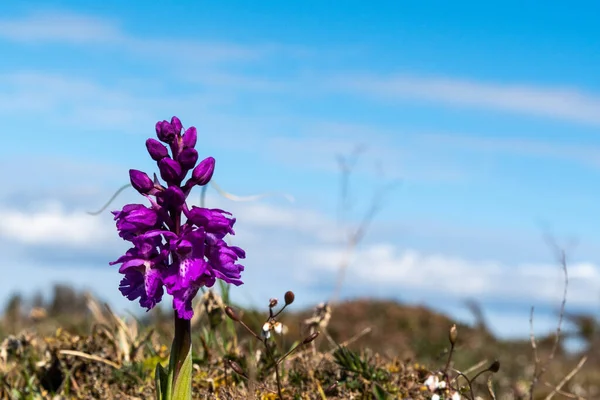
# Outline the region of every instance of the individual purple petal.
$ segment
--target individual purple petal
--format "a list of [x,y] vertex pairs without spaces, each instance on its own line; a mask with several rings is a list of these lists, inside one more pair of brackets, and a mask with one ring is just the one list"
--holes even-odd
[[160,274],[152,270],[145,274],[139,271],[132,271],[125,274],[125,276],[120,283],[119,289],[123,295],[132,301],[139,298],[139,304],[148,310],[152,309],[158,302],[160,302],[164,293],[160,279]]
[[238,285],[242,284],[241,277],[241,273],[244,269],[244,266],[235,262],[240,258],[245,258],[245,254],[240,248],[233,246],[228,246],[223,240],[217,240],[210,248],[207,257],[216,277],[228,283]]
[[196,128],[192,126],[187,129],[184,134],[182,140],[184,148],[194,148],[196,144],[197,140],[197,132]]
[[128,274],[121,280],[120,284],[119,289],[123,295],[127,298],[132,301],[139,298],[145,294],[144,289],[144,281],[143,274],[138,271],[133,272]]
[[199,288],[188,288],[183,290],[173,293],[173,307],[176,311],[179,318],[190,320],[194,314],[192,304],[193,299],[197,293]]
[[189,240],[182,238],[183,239],[175,240],[173,244],[171,249],[176,252],[179,258],[185,258],[190,256],[188,255],[191,255],[193,247],[191,242]]
[[178,156],[177,159],[181,165],[182,168],[186,171],[193,168],[198,160],[198,152],[193,148],[184,148]]
[[162,280],[166,288],[168,293],[172,295],[174,293],[183,289],[182,279],[179,273],[179,264],[171,264],[167,269],[163,270]]
[[153,209],[140,204],[130,204],[125,206],[121,211],[114,211],[112,215],[115,215],[116,225],[120,236],[126,240],[132,240],[133,237],[147,232],[160,226],[162,222],[157,212]]
[[228,283],[241,284],[240,278],[245,266],[236,263],[238,259],[242,259],[245,258],[245,252],[240,248],[236,246],[230,246],[223,240],[214,235],[209,234],[207,237],[206,248],[207,246],[206,256],[214,272],[216,277],[222,279]]
[[176,256],[176,261],[165,273],[165,283],[169,291],[174,290],[178,290],[195,285],[195,283],[202,275],[208,266],[204,258],[204,251],[206,234],[203,229],[186,226],[180,238],[170,240],[170,249]]
[[133,241],[135,245],[137,241],[143,241],[149,243],[153,243],[154,246],[159,246],[159,243],[161,243],[163,237],[168,240],[169,239],[177,238],[177,234],[173,232],[159,229],[151,230],[146,232],[139,235]]
[[138,246],[143,243],[138,241],[135,247],[128,250],[126,254],[110,264],[122,263],[119,272],[125,275],[120,284],[120,290],[124,296],[131,300],[140,299],[140,305],[148,309],[152,308],[161,300],[163,293],[161,270],[166,268],[164,263],[168,255],[164,250],[160,252],[152,245],[145,249],[142,249]]
[[177,185],[181,182],[181,178],[182,170],[180,164],[176,161],[169,158],[164,158],[159,161],[159,167],[161,178],[165,181],[170,185]]
[[181,285],[184,287],[191,287],[196,286],[200,287],[196,283],[201,277],[204,273],[208,267],[208,262],[201,258],[190,258],[192,257],[181,260],[179,264],[179,270]]
[[168,156],[168,149],[161,143],[155,139],[149,138],[146,142],[146,147],[152,159],[158,162],[163,158]]
[[219,209],[209,209],[200,207],[192,206],[191,210],[184,212],[189,221],[199,227],[203,227],[206,232],[215,234],[222,238],[227,234],[234,234],[233,227],[235,219],[225,216],[231,214]]
[[140,239],[140,237],[136,237],[133,241],[135,247],[129,249],[125,254],[115,261],[108,263],[111,265],[122,264],[119,270],[120,273],[125,274],[131,269],[140,270],[144,270],[148,268],[156,268],[160,270],[166,269],[166,265],[165,263],[169,255],[167,250],[163,248],[157,250],[157,242],[152,238]]
[[141,194],[148,194],[154,187],[154,183],[147,174],[141,171],[133,169],[130,169],[129,172],[130,177],[130,181],[133,187]]
[[164,293],[160,271],[157,269],[151,268],[147,268],[145,276],[145,285],[144,287],[147,300],[140,298],[140,305],[149,309],[153,308],[162,298],[162,296]]

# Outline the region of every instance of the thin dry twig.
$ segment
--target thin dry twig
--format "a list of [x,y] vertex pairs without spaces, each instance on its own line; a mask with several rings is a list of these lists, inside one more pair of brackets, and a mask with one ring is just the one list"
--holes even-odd
[[[350,345],[352,343],[364,336],[368,334],[372,331],[372,327],[366,327],[360,332],[354,335],[354,336],[339,344],[338,347],[346,347]],[[338,349],[336,348],[328,351],[328,353],[332,354],[333,353]]]
[[[476,364],[461,372],[464,374],[468,374],[476,370],[480,370],[479,369],[489,363],[487,359],[484,359]],[[455,372],[459,372],[459,371],[453,368],[453,369]]]
[[88,211],[87,214],[94,216],[101,214],[105,209],[109,207],[112,202],[118,197],[118,195],[126,189],[132,186],[130,185],[132,184],[126,184],[119,188],[105,204],[97,211]]
[[60,354],[69,355],[70,355],[95,361],[103,363],[112,367],[116,369],[120,369],[119,365],[109,360],[102,358],[98,356],[85,353],[80,351],[72,350],[68,350],[64,349],[59,351]]
[[533,380],[530,389],[530,399],[532,399],[534,386],[537,381],[535,378],[537,374],[537,369],[540,362],[539,356],[538,354],[536,340],[534,330],[533,320],[534,314],[534,307],[532,306],[531,308],[529,321],[530,325],[530,340],[533,353],[534,357],[534,362],[535,368],[534,375],[535,383]]
[[[374,195],[367,211],[358,225],[355,230],[350,230],[343,255],[338,268],[338,275],[333,293],[328,303],[335,304],[339,298],[341,290],[350,261],[355,249],[364,237],[372,221],[381,208],[385,194],[393,188],[397,182],[393,182],[380,188]],[[352,154],[348,157],[338,155],[338,163],[340,167],[341,173],[340,213],[341,225],[344,223],[346,211],[350,208],[349,199],[349,186],[350,176],[359,156],[366,148],[364,145],[360,145],[355,148]]]
[[546,242],[552,249],[562,268],[564,276],[564,288],[557,326],[555,333],[555,339],[550,354],[544,363],[541,363],[537,349],[533,326],[533,321],[534,307],[531,308],[530,321],[530,337],[532,348],[534,355],[534,372],[529,391],[529,399],[533,400],[535,388],[540,379],[546,371],[548,365],[554,358],[557,351],[560,340],[565,311],[569,279],[568,272],[566,251],[557,244],[554,238],[551,234],[547,233],[544,236]]
[[583,366],[587,360],[588,356],[583,356],[581,360],[578,363],[573,370],[569,372],[553,390],[548,396],[546,396],[545,400],[551,400],[554,396],[554,395],[558,393],[565,384],[576,375]]
[[494,400],[496,400],[496,396],[493,390],[493,388],[492,377],[490,376],[487,381],[487,389],[491,399]]
[[[571,393],[566,392],[558,389],[556,393],[567,398],[570,398],[580,400],[586,400],[586,398],[582,397],[582,396]],[[546,387],[554,389],[554,385],[549,384],[548,382],[544,382],[544,384]]]
[[[295,198],[290,194],[275,192],[261,193],[261,194],[245,196],[239,196],[225,191],[215,182],[211,180],[210,185],[223,197],[236,202],[246,202],[259,200],[263,198],[275,196],[281,196],[291,203],[295,202]],[[131,184],[125,184],[119,188],[103,206],[98,211],[87,211],[87,215],[97,216],[107,209],[114,200],[125,190],[132,186]],[[203,186],[202,190],[201,201],[202,207],[204,204],[204,200],[206,192],[207,186]]]
[[236,195],[228,192],[222,189],[216,182],[211,180],[210,185],[223,197],[233,201],[240,202],[250,202],[259,200],[268,197],[279,196],[285,198],[288,202],[293,203],[295,202],[295,198],[289,194],[277,192],[268,192],[254,195],[242,196]]

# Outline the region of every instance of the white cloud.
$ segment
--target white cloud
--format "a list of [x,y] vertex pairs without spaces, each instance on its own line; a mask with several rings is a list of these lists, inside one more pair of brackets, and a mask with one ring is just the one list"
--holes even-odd
[[[388,243],[374,242],[360,246],[353,256],[350,270],[349,291],[355,290],[353,281],[365,285],[375,285],[379,291],[392,293],[397,290],[455,298],[476,298],[484,300],[505,300],[509,302],[542,302],[550,305],[562,296],[562,275],[558,266],[550,264],[536,264],[524,262],[513,265],[492,261],[480,261],[454,256],[403,249]],[[308,285],[315,283],[310,277],[331,279],[332,285],[344,251],[342,232],[333,220],[317,212],[292,206],[279,206],[262,203],[233,203],[209,197],[208,205],[230,209],[238,220],[234,242],[248,249],[250,263],[261,264],[261,273],[269,274],[270,265],[287,264],[286,276],[300,278]],[[24,209],[0,207],[0,236],[25,249],[48,245],[55,246],[57,252],[73,249],[85,250],[101,247],[117,255],[123,244],[117,237],[112,217],[107,213],[95,218],[79,210],[68,210],[58,202],[43,202]],[[569,265],[569,304],[587,307],[595,304],[600,291],[600,266],[587,262],[577,262]],[[120,208],[116,203],[112,208]]]
[[[103,45],[122,54],[151,58],[153,62],[165,62],[170,68],[175,69],[177,77],[209,87],[216,86],[236,90],[278,91],[288,93],[332,94],[352,92],[362,98],[369,96],[377,98],[406,100],[417,99],[445,105],[512,112],[600,126],[600,95],[568,87],[551,87],[537,86],[526,83],[485,82],[449,77],[424,77],[417,74],[375,75],[360,72],[329,75],[305,66],[301,70],[310,72],[274,78],[271,69],[268,74],[231,72],[222,68],[220,64],[230,62],[268,62],[273,54],[279,58],[286,55],[298,60],[309,51],[297,47],[271,44],[243,45],[232,43],[196,41],[184,38],[138,37],[127,32],[115,21],[77,13],[45,11],[16,18],[0,19],[0,38],[28,43],[55,43],[79,45]],[[170,57],[156,57],[163,54],[177,54],[178,62],[173,64]],[[116,114],[118,107],[111,109]],[[217,63],[221,68],[214,68]],[[285,68],[292,71],[296,68]]]
[[263,203],[245,203],[229,207],[235,212],[234,214],[238,220],[246,226],[248,230],[265,228],[268,230],[285,230],[297,232],[311,237],[325,243],[334,243],[339,242],[342,237],[343,232],[330,219],[315,211],[301,208],[270,205]]
[[385,99],[419,99],[454,106],[490,109],[553,118],[594,125],[600,125],[600,95],[587,93],[572,88],[535,86],[528,84],[502,83],[489,83],[465,79],[434,77],[422,77],[414,75],[376,76],[366,75],[349,75],[334,79],[331,84],[333,88]]
[[[531,302],[541,302],[545,304],[554,304],[561,299],[563,279],[562,272],[558,266],[550,264],[534,264],[522,263],[515,265],[507,265],[494,261],[475,261],[464,258],[434,254],[425,254],[412,250],[402,250],[390,244],[376,244],[361,248],[354,256],[350,273],[354,276],[353,280],[369,285],[375,285],[379,291],[392,292],[419,292],[424,296],[434,296],[456,298],[474,298],[484,301],[488,300],[524,303]],[[591,308],[598,303],[600,292],[600,266],[586,262],[579,262],[568,265],[569,279],[568,304]],[[312,269],[335,271],[342,256],[341,250],[325,247],[309,250]]]
[[14,118],[15,114],[28,116],[34,113],[37,121],[43,120],[46,125],[54,123],[62,127],[93,129],[101,131],[110,129],[119,133],[139,130],[143,126],[152,127],[157,115],[164,115],[164,110],[178,110],[178,115],[188,114],[195,115],[210,105],[217,105],[227,101],[226,97],[216,94],[165,95],[161,92],[141,93],[128,86],[125,82],[116,82],[111,85],[103,85],[85,78],[31,71],[22,71],[10,73],[0,74],[0,85],[3,89],[0,93],[0,115]]
[[423,145],[438,146],[448,149],[457,149],[470,151],[474,153],[480,153],[485,152],[491,154],[513,154],[527,156],[568,160],[581,163],[596,168],[600,167],[600,147],[595,145],[572,142],[553,142],[540,139],[530,139],[518,136],[508,137],[473,136],[447,133],[437,134],[422,133],[418,138]]
[[[219,62],[235,60],[258,60],[263,56],[274,51],[280,51],[284,49],[275,45],[245,46],[232,43],[195,41],[175,38],[139,37],[127,33],[116,21],[72,12],[42,11],[17,18],[0,19],[0,38],[32,44],[52,43],[78,45],[99,45],[110,46],[111,50],[116,48],[127,54],[134,54],[140,56],[151,57],[153,62],[161,62],[171,63],[175,55],[178,63],[191,62],[204,65]],[[288,53],[297,54],[298,50],[288,49]]]
[[29,210],[21,210],[5,208],[0,208],[0,236],[25,245],[50,245],[86,248],[109,242],[114,230],[111,226],[111,219],[94,217],[87,214],[80,210],[74,211],[68,211],[58,202],[47,202]]
[[[373,293],[383,296],[398,296],[409,303],[426,301],[433,307],[442,307],[450,302],[458,303],[466,298],[476,298],[485,307],[490,301],[522,306],[523,312],[496,310],[486,315],[492,328],[503,335],[525,334],[527,327],[514,328],[525,323],[530,304],[553,306],[559,304],[562,293],[562,275],[559,266],[521,263],[513,266],[493,261],[476,261],[437,254],[425,254],[384,243],[372,244],[364,243],[355,253],[343,287],[346,295]],[[234,299],[257,304],[288,289],[294,290],[299,298],[298,306],[309,306],[313,302],[326,300],[332,292],[343,250],[333,221],[320,213],[290,205],[280,206],[261,203],[233,203],[210,197],[208,205],[230,209],[239,220],[233,241],[247,250],[245,285],[234,290]],[[57,201],[26,209],[14,208],[0,208],[0,236],[14,248],[19,247],[24,251],[5,251],[4,266],[20,266],[14,269],[0,294],[0,301],[8,296],[6,287],[26,293],[45,288],[53,282],[71,283],[79,287],[92,287],[96,294],[123,308],[127,303],[120,298],[116,290],[119,278],[117,270],[105,265],[122,251],[125,244],[117,237],[112,219],[107,213],[99,217],[91,217],[79,211],[69,211]],[[570,278],[568,304],[591,310],[597,304],[596,295],[600,293],[600,267],[591,263],[580,262],[568,265]],[[83,265],[60,264],[66,252],[79,251],[75,256],[82,257]],[[545,330],[554,319],[540,314],[537,331]],[[85,256],[100,244],[102,251],[91,257]],[[39,257],[29,257],[26,253],[37,253],[41,247],[45,252]],[[455,313],[455,317],[464,319],[467,314],[462,310]],[[51,263],[45,257],[55,260]]]
[[112,22],[94,17],[72,13],[66,13],[49,12],[43,13],[37,12],[23,18],[13,18],[0,20],[0,36],[10,40],[33,43],[44,42],[57,42],[79,44],[109,42],[115,42],[123,38],[120,29]]

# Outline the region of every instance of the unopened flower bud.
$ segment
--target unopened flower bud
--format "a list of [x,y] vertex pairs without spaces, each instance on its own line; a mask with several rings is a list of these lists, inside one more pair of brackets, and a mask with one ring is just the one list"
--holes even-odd
[[169,122],[165,121],[161,121],[156,123],[156,131],[158,139],[166,143],[171,143],[174,141],[176,134],[174,127]]
[[234,321],[238,322],[240,319],[238,315],[230,306],[226,306],[225,308],[225,312],[228,317]]
[[279,301],[275,298],[271,298],[269,304],[269,308],[272,308],[277,306],[278,302]]
[[185,132],[182,140],[184,148],[191,148],[195,147],[197,139],[197,131],[195,127],[189,127]]
[[449,332],[449,339],[451,344],[454,345],[455,345],[457,339],[458,331],[457,333],[457,328],[455,324],[453,324]]
[[154,186],[153,182],[147,174],[141,171],[133,169],[130,169],[129,172],[130,177],[130,181],[135,190],[142,194],[148,194]]
[[183,169],[188,170],[195,166],[198,159],[198,155],[197,151],[193,148],[184,148],[178,156],[177,159],[183,168]]
[[309,344],[317,338],[319,334],[319,332],[314,332],[309,336],[305,338],[302,342],[303,345]]
[[295,296],[293,292],[291,291],[287,291],[284,296],[284,298],[286,306],[291,304],[294,302],[295,298]]
[[238,363],[232,360],[228,360],[228,363],[232,370],[238,374],[245,377],[247,376],[246,374]]
[[180,133],[182,129],[182,124],[179,118],[175,116],[173,116],[171,120],[171,125],[174,130],[176,134],[180,134]]
[[159,167],[161,178],[169,184],[176,184],[180,183],[181,175],[182,171],[179,163],[169,158],[164,158],[159,161]]
[[497,360],[495,360],[488,368],[489,371],[493,373],[497,373],[499,371],[500,367],[500,362]]
[[146,147],[152,159],[158,162],[163,158],[168,156],[168,149],[163,144],[158,141],[151,138],[146,141]]
[[164,201],[163,205],[174,207],[178,208],[184,204],[186,198],[184,193],[179,187],[175,186],[171,186],[159,194]]
[[215,159],[212,157],[208,157],[199,163],[193,170],[191,180],[193,185],[197,185],[202,186],[206,185],[210,180],[214,172],[215,163]]

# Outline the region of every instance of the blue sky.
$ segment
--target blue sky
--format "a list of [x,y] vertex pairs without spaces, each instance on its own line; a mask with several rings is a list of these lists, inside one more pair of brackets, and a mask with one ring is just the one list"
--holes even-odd
[[[542,237],[546,225],[563,241],[578,241],[571,253],[569,309],[597,313],[600,297],[600,235],[596,218],[600,193],[600,68],[598,5],[565,8],[504,2],[501,9],[475,2],[426,2],[400,7],[398,2],[246,2],[183,2],[167,7],[158,3],[76,2],[1,3],[0,15],[0,112],[3,144],[0,153],[5,186],[0,198],[0,232],[9,282],[0,292],[0,300],[16,290],[28,293],[59,280],[90,288],[119,307],[126,307],[117,290],[119,275],[107,264],[126,248],[115,236],[109,214],[94,219],[83,212],[100,206],[127,178],[128,168],[153,170],[142,143],[153,133],[155,121],[177,116],[200,131],[199,154],[217,158],[216,183],[238,195],[272,192],[291,194],[295,203],[277,196],[251,203],[232,203],[211,191],[208,204],[234,210],[238,216],[236,242],[248,249],[246,285],[236,290],[236,299],[258,305],[290,288],[305,306],[329,298],[343,250],[338,215],[339,172],[335,155],[350,153],[357,145],[367,145],[352,175],[349,223],[358,221],[376,189],[392,181],[398,182],[354,256],[343,291],[343,297],[374,295],[427,304],[464,319],[470,317],[461,302],[468,297],[481,301],[495,331],[503,335],[525,335],[530,305],[539,309],[539,329],[550,329],[561,294],[562,275]],[[113,207],[138,199],[128,192]]]

